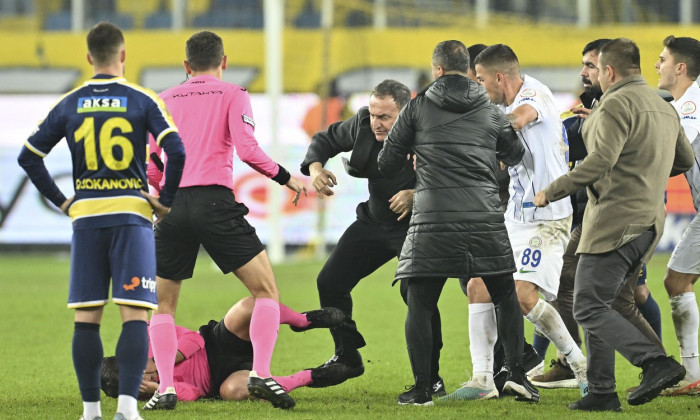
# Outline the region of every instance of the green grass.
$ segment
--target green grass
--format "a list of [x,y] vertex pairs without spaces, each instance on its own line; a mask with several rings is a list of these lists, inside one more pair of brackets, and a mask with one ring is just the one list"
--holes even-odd
[[[300,419],[323,418],[480,418],[602,418],[601,414],[571,413],[566,405],[578,398],[578,390],[541,390],[542,401],[537,405],[516,402],[511,398],[481,402],[440,404],[434,407],[398,407],[396,397],[412,379],[405,347],[403,328],[405,309],[397,287],[389,287],[396,264],[392,262],[361,282],[354,292],[356,321],[368,344],[362,351],[366,369],[365,375],[331,388],[294,390],[297,407],[287,412],[274,409],[267,403],[208,401],[180,403],[174,412],[145,412],[146,419],[178,418],[183,419],[256,419],[278,417]],[[0,257],[0,379],[0,419],[77,419],[82,409],[71,360],[72,312],[66,308],[69,261],[67,255],[23,255],[7,254]],[[210,319],[219,319],[233,303],[248,293],[232,275],[223,276],[207,257],[201,257],[194,278],[184,284],[176,319],[179,324],[195,329]],[[450,392],[467,378],[464,371],[471,368],[468,348],[467,301],[454,280],[449,280],[440,302],[443,322],[444,346],[441,362],[441,373]],[[329,334],[321,329],[299,334],[282,325],[272,365],[274,374],[285,375],[322,363],[332,355],[333,345]],[[617,371],[618,391],[623,401],[624,418],[686,418],[700,415],[700,399],[693,397],[659,398],[643,406],[631,407],[626,404],[624,390],[638,383],[639,370],[618,356]],[[321,266],[321,262],[298,262],[275,266],[275,270],[283,302],[300,312],[318,307],[315,278]],[[649,266],[649,285],[662,310],[664,342],[669,352],[678,359],[678,346],[674,335],[669,306],[662,281],[668,255],[657,255]],[[113,354],[119,330],[118,310],[111,303],[106,309],[101,331],[106,355]],[[116,407],[116,400],[104,397],[102,402],[105,419],[110,419]],[[526,321],[526,336],[531,339],[533,330]],[[551,345],[547,360],[555,356]]]

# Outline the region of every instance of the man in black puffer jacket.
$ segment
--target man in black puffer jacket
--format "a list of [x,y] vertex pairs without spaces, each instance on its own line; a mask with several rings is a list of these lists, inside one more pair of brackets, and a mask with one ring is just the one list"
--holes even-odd
[[416,385],[398,397],[399,404],[430,405],[431,318],[437,310],[437,303],[447,277],[482,277],[495,304],[499,335],[502,339],[510,372],[507,382],[520,399],[538,402],[539,394],[526,378],[521,365],[523,346],[523,324],[512,277],[515,265],[500,203],[496,178],[498,160],[510,166],[518,163],[525,151],[504,114],[491,102],[484,88],[468,78],[469,55],[463,43],[453,40],[439,43],[434,50],[431,68],[435,81],[409,102],[399,115],[378,157],[379,170],[387,177],[401,170],[408,154],[415,153],[417,158],[415,195],[409,229],[401,253],[395,279],[406,279],[408,284],[406,331],[407,348]]

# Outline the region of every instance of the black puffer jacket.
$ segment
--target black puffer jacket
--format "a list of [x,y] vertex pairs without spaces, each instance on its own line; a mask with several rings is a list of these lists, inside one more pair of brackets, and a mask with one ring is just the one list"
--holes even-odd
[[444,75],[421,92],[404,107],[385,142],[378,158],[379,169],[387,177],[401,170],[408,154],[414,151],[417,157],[417,177],[412,215],[409,229],[401,254],[395,278],[416,277],[466,277],[505,274],[515,272],[515,266],[500,204],[496,172],[499,160],[510,166],[518,163],[524,153],[524,148],[503,113],[491,103],[484,88],[466,77],[458,75]]

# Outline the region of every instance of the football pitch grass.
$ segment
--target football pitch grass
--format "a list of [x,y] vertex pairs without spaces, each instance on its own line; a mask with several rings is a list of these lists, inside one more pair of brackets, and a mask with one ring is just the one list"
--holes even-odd
[[[541,390],[540,404],[517,402],[512,398],[484,401],[439,403],[432,407],[397,406],[396,398],[412,380],[404,339],[405,306],[396,287],[390,287],[395,267],[395,260],[362,281],[354,291],[354,317],[368,344],[361,350],[366,370],[364,375],[334,387],[322,389],[300,388],[291,393],[298,405],[290,411],[275,410],[269,403],[257,401],[233,402],[206,400],[178,404],[176,411],[141,412],[145,419],[241,419],[294,418],[298,419],[343,418],[499,418],[506,419],[593,418],[698,418],[700,414],[700,397],[660,397],[648,404],[632,407],[626,403],[626,388],[639,384],[639,370],[618,355],[616,369],[618,393],[622,402],[623,414],[576,413],[568,410],[567,405],[579,398],[578,390]],[[82,409],[71,358],[73,311],[66,308],[69,261],[67,254],[6,254],[0,256],[0,323],[2,330],[0,349],[0,419],[79,419]],[[194,278],[184,283],[176,318],[178,324],[194,329],[212,319],[219,320],[234,302],[249,293],[232,274],[223,276],[206,256],[200,256]],[[467,302],[455,280],[448,280],[440,302],[444,340],[440,373],[449,393],[468,378],[465,370],[471,369],[468,347]],[[327,331],[319,329],[295,334],[286,325],[281,327],[272,365],[273,374],[286,375],[321,364],[333,354],[333,343]],[[318,307],[315,278],[323,263],[317,261],[299,261],[274,266],[283,302],[299,312]],[[663,340],[668,352],[679,360],[678,347],[673,328],[668,301],[662,282],[668,255],[660,254],[654,257],[649,267],[649,286],[661,309],[663,320]],[[111,303],[106,307],[101,332],[106,356],[114,354],[120,324],[117,307]],[[116,408],[116,400],[102,396],[102,408],[105,419],[111,419]],[[531,341],[533,330],[525,321],[526,337]],[[550,346],[545,362],[555,357],[554,347]]]

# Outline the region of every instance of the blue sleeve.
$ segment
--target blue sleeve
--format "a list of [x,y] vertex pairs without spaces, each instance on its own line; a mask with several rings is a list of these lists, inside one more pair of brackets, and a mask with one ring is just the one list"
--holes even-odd
[[166,207],[171,207],[183,173],[185,158],[185,150],[175,124],[165,104],[160,97],[149,91],[148,95],[151,100],[148,110],[147,126],[149,131],[153,136],[157,145],[161,147],[166,153],[168,161],[165,171],[166,181],[160,193],[159,201]]
[[18,162],[27,174],[29,178],[41,194],[52,202],[56,207],[60,207],[65,201],[66,197],[60,190],[46,168],[43,159],[52,149],[65,135],[60,111],[61,103],[58,103],[49,113],[45,120],[41,122],[38,128],[28,139],[21,151],[18,157]]
[[29,178],[43,196],[50,200],[56,207],[60,207],[67,199],[57,186],[44,165],[43,158],[35,153],[25,146],[21,151],[18,158],[18,162],[27,174]]
[[186,156],[184,146],[177,132],[170,132],[161,140],[160,144],[167,156],[167,164],[165,168],[165,183],[160,193],[159,201],[166,207],[171,207],[182,176]]

